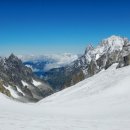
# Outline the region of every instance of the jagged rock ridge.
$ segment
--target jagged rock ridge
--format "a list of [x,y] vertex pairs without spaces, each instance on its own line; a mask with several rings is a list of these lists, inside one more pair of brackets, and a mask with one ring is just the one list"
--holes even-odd
[[41,99],[46,96],[47,96],[54,92],[53,91],[51,87],[48,84],[41,80],[33,74],[32,70],[24,65],[23,64],[21,60],[17,58],[14,54],[12,54],[7,58],[0,58],[0,92],[1,92],[9,96],[22,101],[37,101]]

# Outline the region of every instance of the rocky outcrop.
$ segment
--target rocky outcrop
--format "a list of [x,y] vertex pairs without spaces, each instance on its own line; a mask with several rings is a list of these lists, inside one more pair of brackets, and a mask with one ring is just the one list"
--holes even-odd
[[123,67],[129,65],[130,65],[130,43],[126,43],[123,47],[123,48],[120,54],[119,60],[119,64],[117,68],[120,67],[118,68]]
[[9,90],[4,87],[2,81],[0,81],[0,92],[10,97],[11,97],[11,94]]
[[0,86],[1,86],[0,92],[1,92],[16,99],[23,101],[37,101],[43,98],[44,97],[49,95],[53,93],[53,91],[51,87],[46,83],[42,80],[41,80],[33,74],[32,70],[24,65],[23,64],[21,60],[17,58],[14,54],[12,54],[7,58],[0,58],[0,79],[2,83]]

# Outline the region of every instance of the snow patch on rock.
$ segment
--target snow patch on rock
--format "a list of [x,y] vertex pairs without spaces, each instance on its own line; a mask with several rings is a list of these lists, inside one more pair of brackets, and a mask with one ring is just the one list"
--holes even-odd
[[37,81],[33,79],[33,82],[34,86],[38,86],[42,84],[40,81]]
[[26,82],[22,80],[21,83],[22,81],[23,86],[29,86],[27,82],[26,84]]

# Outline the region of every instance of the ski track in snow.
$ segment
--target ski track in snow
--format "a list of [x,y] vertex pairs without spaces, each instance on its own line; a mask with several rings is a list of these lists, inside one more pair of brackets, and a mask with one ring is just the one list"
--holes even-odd
[[101,72],[96,75],[81,82],[75,85],[60,92],[54,94],[46,98],[35,104],[30,103],[28,104],[16,102],[9,99],[5,95],[0,94],[0,130],[59,130],[130,130],[130,83],[129,85],[130,79],[130,66],[115,70],[116,64],[106,70]]

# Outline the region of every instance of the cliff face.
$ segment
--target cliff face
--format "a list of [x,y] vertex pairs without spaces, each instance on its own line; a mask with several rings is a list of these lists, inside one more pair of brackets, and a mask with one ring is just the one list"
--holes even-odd
[[8,58],[0,58],[0,91],[8,96],[9,96],[22,101],[37,101],[41,99],[46,96],[51,95],[49,94],[53,93],[53,92],[51,88],[48,84],[43,81],[42,81],[37,77],[34,75],[31,69],[23,65],[22,61],[15,56],[16,55],[11,54]]
[[124,45],[122,50],[120,54],[119,60],[119,64],[118,67],[120,68],[125,66],[130,65],[130,43]]

